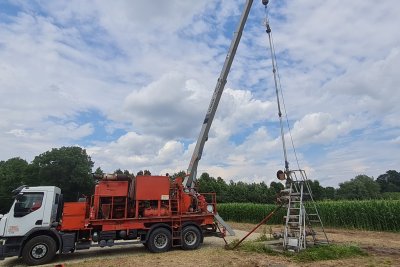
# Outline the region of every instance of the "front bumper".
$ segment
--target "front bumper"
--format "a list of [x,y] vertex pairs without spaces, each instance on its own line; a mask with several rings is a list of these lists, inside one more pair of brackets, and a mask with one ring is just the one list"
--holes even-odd
[[9,250],[9,246],[5,243],[9,240],[4,239],[0,239],[0,260],[4,260],[6,257],[17,256],[19,251],[20,250],[11,251]]

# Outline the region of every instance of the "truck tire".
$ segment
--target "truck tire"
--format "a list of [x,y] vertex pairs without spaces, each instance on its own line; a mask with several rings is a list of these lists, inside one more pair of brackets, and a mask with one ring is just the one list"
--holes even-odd
[[165,228],[159,228],[155,229],[151,232],[147,241],[147,248],[148,248],[150,252],[157,253],[164,252],[168,251],[171,247],[172,243],[172,236],[170,231]]
[[44,264],[49,262],[53,259],[56,254],[56,244],[55,240],[51,237],[46,235],[41,235],[31,238],[24,246],[22,252],[22,257],[25,263],[29,265],[39,265]]
[[202,236],[202,235],[199,229],[196,227],[192,225],[189,225],[184,228],[182,232],[182,248],[185,250],[193,250],[198,248],[201,242]]

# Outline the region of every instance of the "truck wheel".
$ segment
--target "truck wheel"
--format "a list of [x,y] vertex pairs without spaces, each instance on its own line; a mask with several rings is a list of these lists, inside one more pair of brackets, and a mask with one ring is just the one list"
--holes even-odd
[[22,253],[22,257],[25,263],[29,265],[39,265],[44,264],[49,262],[53,259],[56,254],[56,243],[54,239],[48,236],[44,235],[40,235],[32,238],[27,242],[23,248]]
[[151,232],[148,240],[147,241],[147,247],[151,252],[156,253],[164,252],[168,251],[171,247],[172,241],[172,236],[169,230],[168,230],[164,228],[156,228]]
[[182,234],[182,248],[185,250],[193,250],[198,248],[201,242],[201,233],[199,229],[196,227],[191,225],[184,228]]

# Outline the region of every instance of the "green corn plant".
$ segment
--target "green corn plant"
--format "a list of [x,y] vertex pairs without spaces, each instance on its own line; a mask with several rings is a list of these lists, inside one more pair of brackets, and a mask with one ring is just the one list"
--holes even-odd
[[[368,230],[383,231],[400,231],[400,200],[384,199],[378,200],[368,200],[358,201],[354,200],[350,201],[345,200],[341,201],[322,201],[316,203],[318,211],[325,226],[330,227]],[[264,219],[276,206],[272,204],[235,203],[234,203],[222,203],[218,205],[218,210],[221,216],[226,220],[239,222],[258,223]],[[266,224],[284,224],[283,218],[287,211],[282,207]]]

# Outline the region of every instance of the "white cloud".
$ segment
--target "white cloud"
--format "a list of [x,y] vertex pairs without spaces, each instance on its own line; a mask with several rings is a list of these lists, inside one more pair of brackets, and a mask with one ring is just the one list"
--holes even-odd
[[400,146],[400,136],[397,137],[391,140],[394,144],[399,144]]
[[[130,170],[151,169],[156,173],[175,172],[186,168],[236,24],[243,5],[241,1],[109,1],[73,1],[13,1],[19,10],[17,15],[5,14],[0,21],[0,93],[2,98],[0,128],[0,159],[18,156],[28,159],[53,147],[78,144],[86,147],[97,164],[109,172],[122,167]],[[301,163],[315,177],[321,179],[323,185],[335,185],[362,172],[375,176],[398,166],[399,127],[400,76],[396,73],[400,66],[400,36],[397,31],[400,2],[392,0],[385,1],[373,6],[368,1],[356,0],[344,4],[339,1],[283,1],[280,5],[270,3],[271,23],[289,118],[293,126],[292,133]],[[261,24],[264,9],[260,3],[254,2],[246,28],[199,167],[199,173],[205,172],[228,179],[271,182],[283,162],[270,60],[268,56],[267,37]],[[91,111],[101,117],[101,122],[82,119],[81,115]],[[99,138],[98,124],[104,125],[104,133],[115,139]],[[295,165],[293,155],[289,155],[291,166]]]
[[195,80],[186,80],[183,74],[177,73],[167,73],[158,80],[138,90],[133,91],[126,97],[124,106],[133,125],[139,129],[144,133],[154,135],[158,135],[166,137],[180,137],[189,138],[194,135],[199,125],[201,111],[203,111],[206,103],[205,95],[201,95],[202,90],[200,85]]
[[183,152],[183,144],[177,141],[164,141],[159,138],[152,136],[141,135],[134,132],[130,132],[116,140],[110,143],[100,143],[96,146],[88,147],[87,150],[89,154],[93,157],[104,171],[111,172],[118,168],[130,170],[136,172],[140,170],[149,169],[155,173],[162,173],[161,171],[175,165],[177,161],[182,160]]
[[[321,143],[321,144],[330,142],[334,140],[340,136],[347,133],[353,129],[352,118],[347,118],[346,120],[339,122],[335,120],[330,114],[326,113],[311,113],[306,115],[300,120],[295,122],[293,127],[292,134],[295,144],[301,145],[304,144],[317,143]],[[287,133],[285,138],[289,139],[290,137]]]

